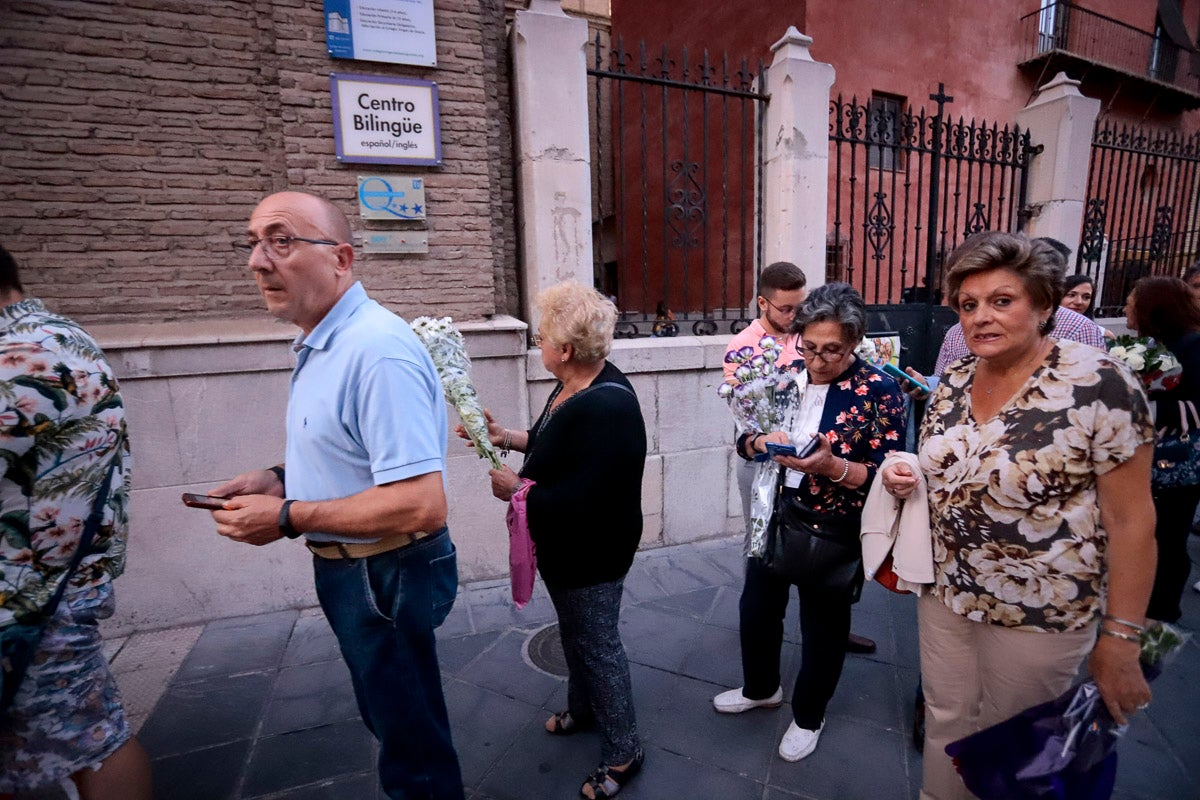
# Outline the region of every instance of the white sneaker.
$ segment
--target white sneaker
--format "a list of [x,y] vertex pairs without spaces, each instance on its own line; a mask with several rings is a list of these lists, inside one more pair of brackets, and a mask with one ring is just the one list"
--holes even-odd
[[716,711],[720,713],[732,714],[741,713],[756,708],[777,708],[782,704],[783,694],[781,686],[770,697],[760,700],[753,700],[746,698],[743,694],[743,688],[729,690],[718,695],[713,698],[713,704]]
[[800,728],[793,720],[781,740],[778,752],[781,758],[789,762],[796,762],[808,756],[816,749],[823,726],[814,731]]

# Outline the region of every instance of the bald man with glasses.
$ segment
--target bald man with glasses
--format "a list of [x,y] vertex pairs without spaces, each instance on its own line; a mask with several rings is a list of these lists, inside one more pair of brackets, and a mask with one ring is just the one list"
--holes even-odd
[[441,684],[434,632],[452,608],[457,589],[456,553],[447,529],[444,478],[448,425],[442,388],[431,359],[406,322],[371,299],[352,273],[355,254],[349,222],[340,210],[324,198],[300,192],[281,192],[267,197],[254,210],[240,245],[270,314],[302,329],[292,346],[297,356],[288,399],[285,464],[246,472],[215,488],[212,494],[232,498],[213,514],[218,534],[256,547],[301,537],[312,554],[317,595],[348,665],[362,719],[380,743],[378,766],[381,785],[388,798],[462,800],[464,793]]

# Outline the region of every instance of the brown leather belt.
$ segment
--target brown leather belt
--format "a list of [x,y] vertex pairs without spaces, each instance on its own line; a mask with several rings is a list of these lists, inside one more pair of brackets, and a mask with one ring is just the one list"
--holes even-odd
[[326,559],[351,559],[364,558],[404,547],[430,535],[428,532],[421,531],[413,533],[401,534],[384,537],[376,542],[358,544],[341,542],[317,542],[306,539],[306,547],[317,556]]

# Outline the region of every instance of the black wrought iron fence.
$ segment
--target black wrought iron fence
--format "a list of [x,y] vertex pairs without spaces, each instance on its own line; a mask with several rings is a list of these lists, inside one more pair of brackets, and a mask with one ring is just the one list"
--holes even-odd
[[652,51],[642,42],[631,52],[620,38],[608,48],[598,33],[593,43],[592,65],[588,70],[592,117],[593,237],[596,285],[615,299],[621,314],[617,335],[634,336],[685,330],[699,334],[738,329],[745,321],[761,259],[761,131],[763,62],[711,58],[706,50],[698,58],[684,49],[676,59],[665,47]]
[[1134,281],[1145,275],[1178,275],[1200,256],[1200,203],[1196,200],[1200,187],[1200,133],[1190,135],[1098,120],[1093,137],[1084,220],[1077,258],[1078,269],[1096,279],[1098,315],[1117,316]]
[[964,237],[982,230],[1018,230],[1022,227],[1027,167],[1036,150],[1028,133],[1015,126],[946,117],[946,105],[954,101],[939,83],[939,91],[929,97],[936,105],[932,112],[902,107],[888,98],[873,97],[866,105],[854,97],[847,101],[840,96],[830,104],[831,190],[832,209],[827,250],[827,278],[851,282],[871,305],[913,301],[937,302],[944,259]]

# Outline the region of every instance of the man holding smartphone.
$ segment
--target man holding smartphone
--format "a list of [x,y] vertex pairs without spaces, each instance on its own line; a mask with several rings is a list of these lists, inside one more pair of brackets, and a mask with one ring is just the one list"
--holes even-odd
[[441,684],[434,632],[452,608],[458,586],[455,551],[446,527],[447,506],[443,478],[448,427],[443,392],[432,361],[406,322],[371,299],[351,274],[355,255],[347,217],[329,201],[311,194],[288,191],[267,196],[253,211],[243,239],[238,239],[270,314],[302,329],[292,346],[297,356],[289,393],[285,465],[248,471],[215,488],[212,494],[230,498],[213,515],[219,535],[257,546],[302,536],[312,552],[317,595],[349,667],[362,719],[380,743],[378,768],[387,797],[462,800],[464,793]]

